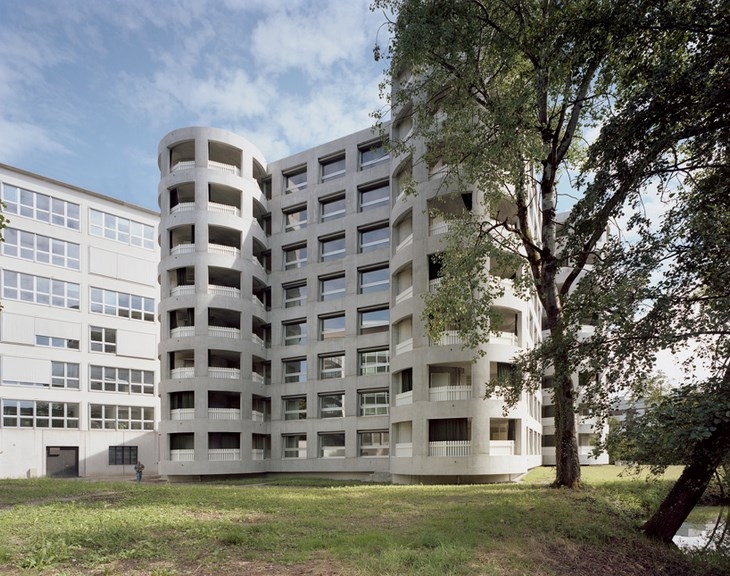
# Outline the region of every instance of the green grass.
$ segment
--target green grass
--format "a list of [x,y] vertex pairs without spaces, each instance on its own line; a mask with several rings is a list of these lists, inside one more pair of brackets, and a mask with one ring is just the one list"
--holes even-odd
[[465,486],[389,486],[294,478],[250,483],[176,484],[93,483],[57,480],[0,481],[0,564],[8,575],[152,574],[158,576],[197,574],[339,574],[355,576],[523,575],[539,576],[656,574],[697,576],[713,574],[716,567],[729,568],[714,557],[711,563],[644,540],[635,529],[668,488],[668,481],[652,482],[618,475],[619,469],[583,469],[587,487],[578,491],[549,489],[552,469],[536,469],[520,484]]

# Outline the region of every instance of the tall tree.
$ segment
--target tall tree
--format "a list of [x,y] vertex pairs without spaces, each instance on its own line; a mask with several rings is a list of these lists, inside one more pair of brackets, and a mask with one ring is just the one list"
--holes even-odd
[[[484,273],[495,254],[508,254],[524,263],[523,278],[541,301],[549,336],[537,352],[520,357],[508,379],[495,384],[508,403],[516,403],[524,389],[536,390],[546,369],[553,370],[552,391],[555,408],[556,485],[573,487],[581,483],[576,435],[576,392],[571,377],[582,361],[577,351],[582,314],[572,303],[571,293],[603,240],[607,225],[639,191],[634,187],[612,187],[590,197],[590,210],[584,210],[579,222],[565,227],[558,221],[559,177],[578,165],[583,147],[582,132],[612,115],[612,92],[621,60],[644,30],[651,30],[656,18],[654,2],[624,2],[601,0],[575,0],[564,2],[509,0],[376,0],[373,5],[395,13],[390,46],[391,103],[396,115],[412,114],[414,127],[411,138],[391,143],[396,153],[409,153],[430,165],[449,165],[448,185],[457,189],[475,186],[485,193],[485,207],[454,227],[458,232],[444,249],[441,288],[426,304],[430,331],[437,332],[450,323],[460,325],[465,340],[476,349],[487,340],[494,321],[491,300],[500,293],[485,286]],[[582,195],[563,179],[569,194]],[[407,83],[398,79],[413,74]]]

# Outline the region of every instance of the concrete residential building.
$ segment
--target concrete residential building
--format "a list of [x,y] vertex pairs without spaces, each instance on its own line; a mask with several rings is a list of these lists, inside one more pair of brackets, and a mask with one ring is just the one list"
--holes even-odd
[[8,223],[0,249],[0,274],[2,309],[0,316],[0,477],[131,475],[137,458],[144,462],[149,472],[156,472],[158,456],[157,422],[159,418],[157,345],[159,330],[156,313],[159,296],[155,269],[160,257],[156,236],[158,214],[120,201],[0,164],[0,193]]

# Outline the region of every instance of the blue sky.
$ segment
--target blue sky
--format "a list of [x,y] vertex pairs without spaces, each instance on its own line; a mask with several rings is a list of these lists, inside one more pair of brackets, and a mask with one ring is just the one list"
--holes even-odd
[[156,210],[157,144],[166,133],[182,126],[203,125],[229,129],[247,138],[260,149],[268,160],[274,160],[372,125],[370,113],[383,107],[378,87],[383,78],[383,63],[373,61],[372,50],[377,35],[382,47],[386,42],[385,16],[369,9],[370,0],[17,0],[0,0],[0,162]]

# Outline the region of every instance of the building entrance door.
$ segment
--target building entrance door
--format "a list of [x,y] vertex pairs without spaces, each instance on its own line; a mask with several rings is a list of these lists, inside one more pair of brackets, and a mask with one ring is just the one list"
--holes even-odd
[[46,473],[48,477],[78,477],[78,447],[46,447]]

